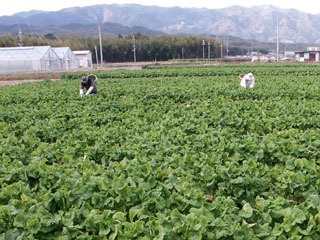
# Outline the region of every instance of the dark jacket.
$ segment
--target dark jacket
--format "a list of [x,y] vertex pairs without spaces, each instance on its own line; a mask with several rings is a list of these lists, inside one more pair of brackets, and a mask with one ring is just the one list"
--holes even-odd
[[97,89],[96,82],[89,77],[87,82],[85,84],[82,80],[80,84],[80,89],[84,89],[84,87],[87,92],[90,87],[93,87],[93,89],[90,94],[97,94]]

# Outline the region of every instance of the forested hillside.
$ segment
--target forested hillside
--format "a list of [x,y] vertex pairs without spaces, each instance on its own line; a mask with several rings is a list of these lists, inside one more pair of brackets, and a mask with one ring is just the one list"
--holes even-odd
[[[215,40],[212,38],[197,36],[181,36],[169,35],[157,36],[137,34],[134,35],[136,42],[136,51],[137,61],[144,61],[165,60],[179,58],[202,58],[203,54],[202,41],[209,42],[213,45],[210,46],[210,57],[220,57],[220,48]],[[25,46],[34,46],[49,45],[53,47],[64,46],[68,46],[73,50],[80,50],[87,49],[92,51],[94,60],[95,63],[95,45],[99,51],[99,39],[96,37],[80,37],[76,38],[70,37],[57,37],[52,34],[48,34],[44,36],[27,35],[23,36],[23,42]],[[105,62],[133,61],[133,35],[120,36],[120,35],[116,37],[104,37],[102,42],[103,48],[103,58]],[[19,45],[19,40],[17,36],[5,34],[6,35],[0,35],[0,47],[13,47]],[[206,47],[205,57],[208,57],[208,51]]]

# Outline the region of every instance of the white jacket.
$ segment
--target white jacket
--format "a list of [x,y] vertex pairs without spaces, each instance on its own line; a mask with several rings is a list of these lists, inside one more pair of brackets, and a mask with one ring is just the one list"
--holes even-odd
[[255,79],[252,73],[249,73],[247,74],[242,78],[240,82],[240,86],[243,88],[253,88],[255,84]]

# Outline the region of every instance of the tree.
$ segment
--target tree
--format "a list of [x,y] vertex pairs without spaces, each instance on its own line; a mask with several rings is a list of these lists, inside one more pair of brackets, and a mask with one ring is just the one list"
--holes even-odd
[[[137,60],[142,61],[167,60],[175,58],[181,58],[181,49],[184,48],[184,58],[196,58],[202,56],[202,48],[201,43],[203,39],[212,43],[211,47],[212,57],[218,57],[220,53],[216,50],[219,48],[215,39],[196,36],[161,35],[161,36],[146,35],[139,33],[135,33],[137,34],[124,36],[120,35],[116,37],[103,37],[103,58],[105,62],[133,61],[132,40],[134,35],[136,42],[136,50]],[[49,45],[53,47],[69,47],[73,50],[89,50],[94,53],[95,51],[95,46],[99,46],[99,41],[98,37],[92,37],[88,36],[84,37],[64,36],[59,36],[59,38],[52,33],[48,33],[44,36],[32,35],[24,35],[24,42],[25,46],[38,46]],[[18,46],[19,42],[16,36],[6,34],[4,35],[0,35],[0,46],[5,47],[14,46]],[[92,55],[95,59],[95,54]]]
[[46,33],[48,34],[44,35],[44,38],[52,40],[56,39],[56,36],[55,35],[51,33]]

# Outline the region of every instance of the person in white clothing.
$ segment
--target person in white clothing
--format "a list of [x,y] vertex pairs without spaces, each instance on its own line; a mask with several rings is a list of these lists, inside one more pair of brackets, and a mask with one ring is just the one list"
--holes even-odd
[[245,75],[246,74],[241,74],[239,75],[240,81],[240,86],[243,88],[253,88],[255,84],[255,79],[252,73],[251,72],[249,73]]

